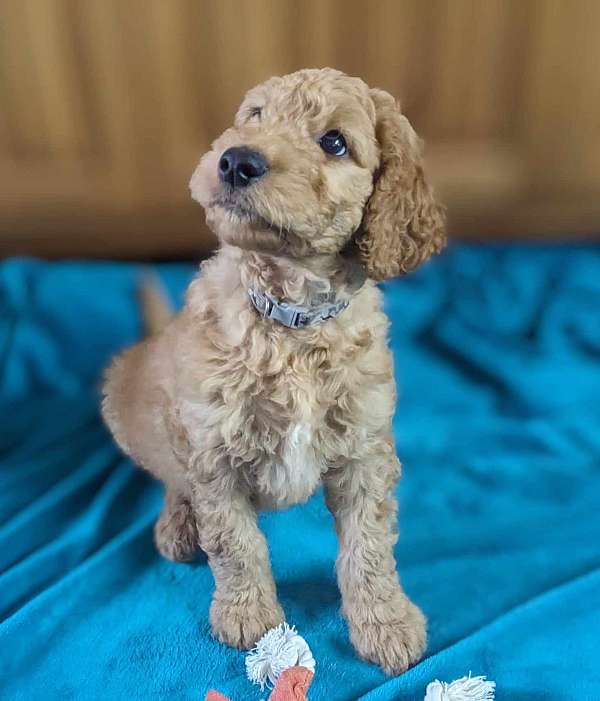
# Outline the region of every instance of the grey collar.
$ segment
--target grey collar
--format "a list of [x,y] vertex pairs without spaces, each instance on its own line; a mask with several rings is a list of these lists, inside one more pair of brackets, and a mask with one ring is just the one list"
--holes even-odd
[[342,301],[335,303],[326,303],[309,307],[281,301],[265,292],[260,292],[251,288],[248,291],[248,295],[253,305],[264,318],[272,319],[291,329],[298,329],[316,325],[338,316],[348,305],[350,301]]

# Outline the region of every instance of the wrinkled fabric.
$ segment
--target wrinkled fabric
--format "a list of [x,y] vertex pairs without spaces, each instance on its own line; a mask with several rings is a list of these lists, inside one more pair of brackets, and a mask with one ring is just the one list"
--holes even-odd
[[[400,396],[393,427],[405,472],[399,487],[401,537],[395,550],[404,587],[429,618],[429,643],[424,660],[399,678],[391,678],[354,655],[342,617],[334,572],[336,536],[320,492],[303,506],[259,517],[269,543],[280,598],[289,621],[309,643],[318,666],[309,694],[313,700],[420,700],[432,679],[451,680],[472,672],[497,681],[497,700],[600,699],[600,247],[456,246],[411,276],[384,284]],[[162,488],[119,453],[98,415],[98,395],[102,372],[114,352],[140,338],[142,326],[135,292],[144,269],[140,265],[105,263],[49,263],[20,259],[0,264],[0,698],[8,701],[202,699],[211,687],[234,699],[259,699],[264,695],[245,678],[244,655],[212,640],[207,619],[213,581],[204,557],[191,564],[174,564],[159,557],[152,543],[152,527],[161,506]],[[182,264],[156,266],[175,302],[179,304],[194,267]]]

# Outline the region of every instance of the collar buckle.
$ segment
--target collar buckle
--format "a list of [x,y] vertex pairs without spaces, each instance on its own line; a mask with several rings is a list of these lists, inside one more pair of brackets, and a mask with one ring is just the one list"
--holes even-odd
[[274,320],[291,329],[299,329],[319,324],[336,317],[340,313],[349,305],[347,301],[316,306],[311,308],[280,301],[265,292],[259,292],[251,288],[248,291],[248,295],[254,307],[264,318]]

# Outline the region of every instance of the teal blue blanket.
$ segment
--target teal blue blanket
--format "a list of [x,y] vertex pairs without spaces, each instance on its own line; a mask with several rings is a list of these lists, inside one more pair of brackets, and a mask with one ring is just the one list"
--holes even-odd
[[[309,642],[318,665],[311,693],[313,701],[419,701],[432,678],[451,680],[468,673],[484,674],[498,683],[498,701],[600,700],[600,248],[459,247],[448,252],[414,275],[384,285],[401,396],[394,425],[405,474],[399,488],[401,537],[396,552],[403,585],[429,617],[429,643],[425,659],[403,676],[391,679],[355,656],[339,613],[340,602],[333,569],[337,541],[320,493],[306,505],[260,518],[269,542],[280,597],[288,618]],[[48,263],[10,259],[0,265],[0,698],[6,701],[200,699],[213,686],[239,701],[265,696],[245,679],[244,656],[213,641],[206,620],[213,582],[206,561],[176,565],[159,558],[152,543],[152,527],[162,500],[161,488],[119,453],[98,416],[98,386],[102,369],[114,352],[141,337],[141,324],[135,296],[140,266],[106,263]],[[164,265],[158,271],[178,302],[194,269],[187,265]]]

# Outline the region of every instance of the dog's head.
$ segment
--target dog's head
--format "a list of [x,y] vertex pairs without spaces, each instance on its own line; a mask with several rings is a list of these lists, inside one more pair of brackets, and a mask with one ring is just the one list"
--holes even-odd
[[441,249],[445,242],[443,210],[435,201],[423,174],[420,141],[389,93],[370,88],[361,80],[331,69],[309,69],[269,80],[248,92],[235,118],[234,126],[223,133],[201,160],[190,182],[193,197],[205,207],[208,223],[223,241],[242,247],[299,257],[342,252],[354,240],[368,277],[379,280],[409,271]]

